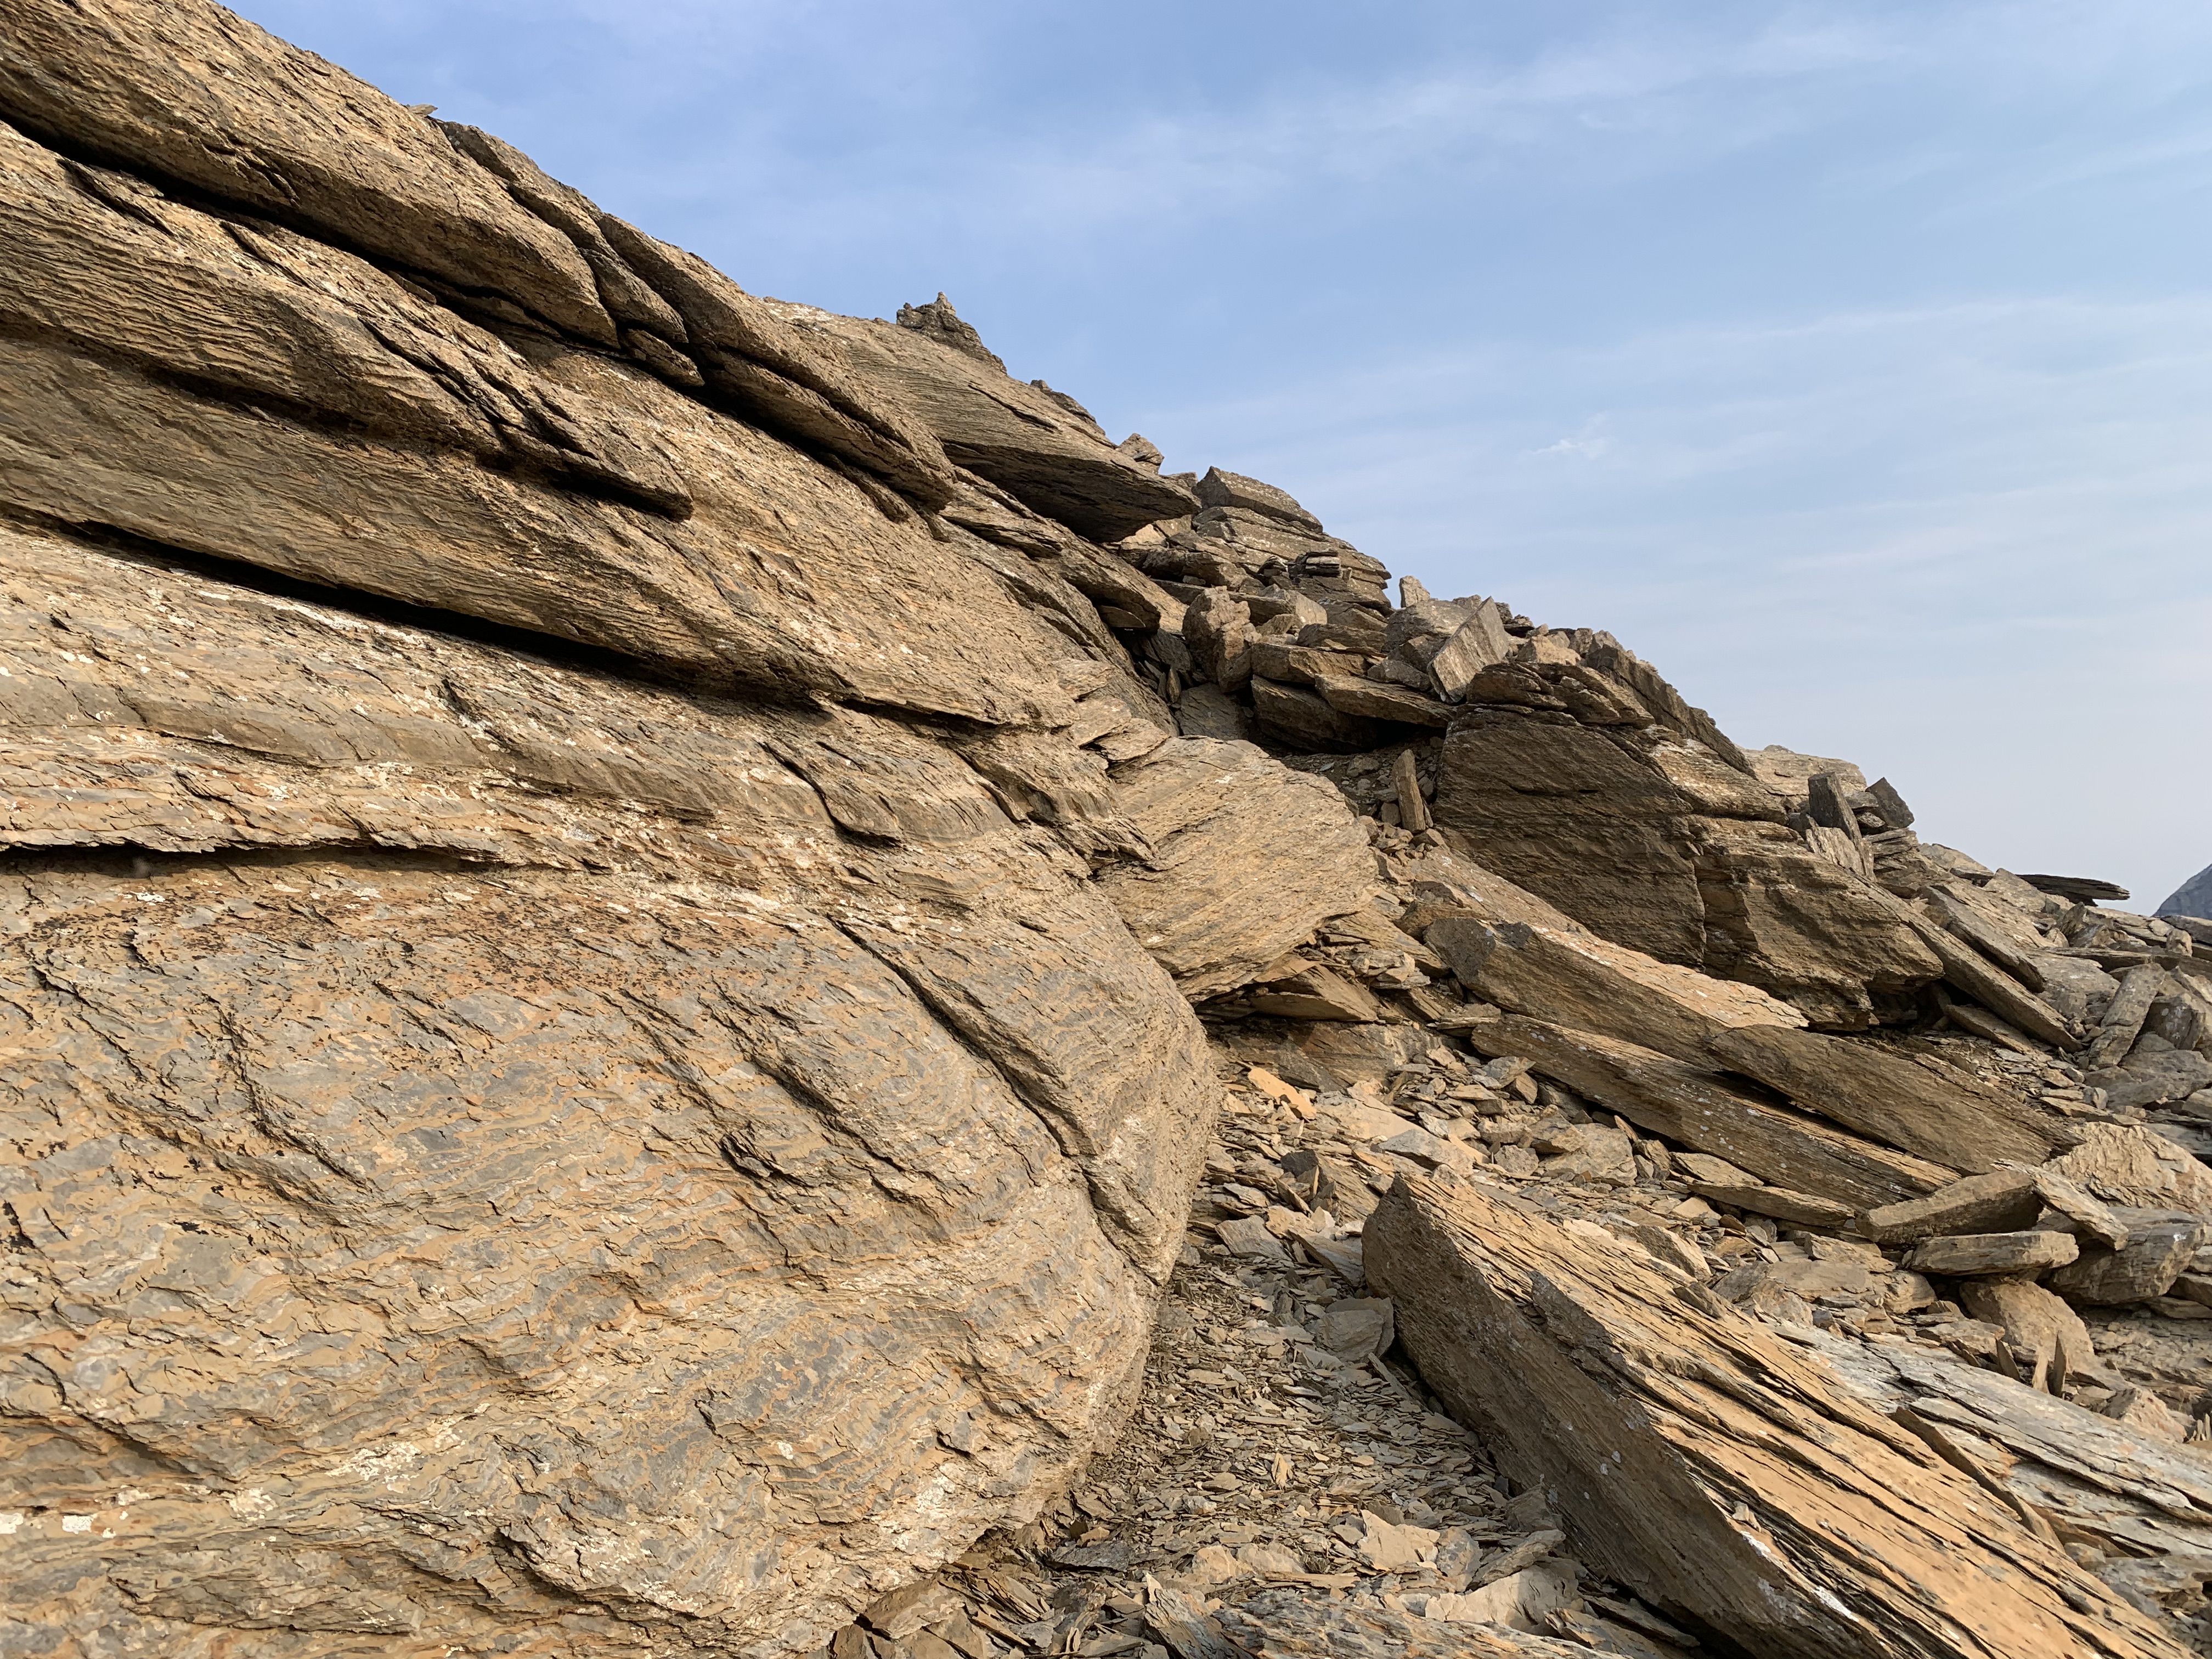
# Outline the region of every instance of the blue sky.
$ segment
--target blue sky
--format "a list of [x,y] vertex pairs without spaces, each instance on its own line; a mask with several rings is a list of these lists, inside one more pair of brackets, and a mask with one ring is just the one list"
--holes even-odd
[[1778,741],[1887,773],[1919,811],[1923,833],[2006,866],[2108,876],[2148,907],[2212,858],[2212,8],[2184,0],[1881,3],[759,3],[725,0],[247,0],[244,14],[411,101],[499,132],[610,208],[709,257],[750,289],[874,316],[945,289],[1014,370],[1079,396],[1115,433],[1142,429],[1180,470],[1218,463],[1286,487],[1341,534],[1438,590],[1499,594],[1540,621],[1611,628],[1750,746]]

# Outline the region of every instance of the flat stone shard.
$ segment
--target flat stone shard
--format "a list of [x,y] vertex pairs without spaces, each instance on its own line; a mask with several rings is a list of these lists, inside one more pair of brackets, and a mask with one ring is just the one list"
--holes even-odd
[[1777,1024],[1793,1024],[1803,1018],[1784,1004],[1743,1008],[1734,999],[1705,994],[1698,975],[1648,959],[1578,930],[1547,930],[1528,923],[1506,922],[1496,927],[1474,918],[1446,917],[1431,923],[1423,936],[1468,990],[1506,1010],[1620,1038],[1694,1064],[1705,1060],[1709,1042],[1739,1019],[1770,1018]]
[[1909,1057],[1872,1044],[1771,1026],[1729,1030],[1713,1037],[1709,1049],[1724,1066],[1778,1089],[1800,1106],[1889,1145],[1964,1170],[1980,1173],[2005,1160],[2036,1164],[2078,1142],[2079,1136],[2058,1115],[2031,1101],[2010,1099],[1954,1068]]
[[2075,1261],[2080,1248],[2069,1234],[2033,1231],[1929,1237],[1917,1243],[1904,1263],[1909,1271],[1944,1277],[2034,1274]]
[[1882,1243],[1905,1243],[1948,1234],[2016,1231],[2033,1226],[2045,1203],[2034,1171],[2009,1169],[1968,1177],[1944,1187],[1922,1198],[1871,1210],[1860,1218],[1860,1231]]
[[1724,1159],[1776,1187],[1865,1209],[1913,1199],[1950,1182],[1956,1171],[1843,1133],[1716,1070],[1697,1066],[1613,1039],[1509,1014],[1468,1024],[1466,1040],[1481,1054],[1524,1056],[1540,1072],[1648,1131]]
[[2024,1524],[2010,1506],[1860,1401],[1825,1366],[1706,1295],[1688,1293],[1627,1252],[1605,1250],[1510,1200],[1462,1185],[1407,1179],[1388,1196],[1365,1229],[1367,1273],[1396,1305],[1401,1334],[1428,1382],[1463,1421],[1481,1425],[1505,1471],[1523,1486],[1540,1486],[1562,1516],[1577,1556],[1677,1622],[1695,1621],[1749,1652],[1861,1659],[1872,1656],[2177,1656],[2181,1650],[2152,1622]]

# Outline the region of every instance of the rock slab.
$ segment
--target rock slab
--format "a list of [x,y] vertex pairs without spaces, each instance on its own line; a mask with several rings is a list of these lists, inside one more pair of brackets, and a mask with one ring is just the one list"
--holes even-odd
[[1578,1558],[1626,1584],[1668,1618],[1705,1626],[1746,1651],[1836,1659],[2075,1659],[2077,1655],[2178,1656],[2179,1646],[1986,1489],[1943,1461],[1926,1443],[1860,1402],[1827,1368],[1711,1298],[1474,1185],[1406,1179],[1395,1187],[1365,1230],[1367,1273],[1398,1307],[1401,1335],[1430,1383],[1464,1422],[1481,1425],[1515,1480],[1540,1489],[1565,1521]]

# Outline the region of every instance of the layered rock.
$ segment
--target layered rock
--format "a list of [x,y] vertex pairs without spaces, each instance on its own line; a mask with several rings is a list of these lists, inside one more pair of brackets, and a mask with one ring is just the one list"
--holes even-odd
[[[1999,872],[1919,837],[1899,792],[1847,763],[1737,746],[1617,640],[1401,584],[1279,487],[1220,468],[1179,474],[1043,381],[1018,381],[944,297],[872,322],[769,299],[598,207],[489,132],[430,120],[206,3],[23,2],[0,64],[0,963],[11,1312],[0,1495],[11,1627],[34,1651],[732,1653],[983,1659],[1014,1650],[1674,1652],[1701,1633],[1753,1650],[1932,1652],[2166,1650],[2142,1619],[2200,1605],[2212,1503],[2170,1439],[2208,1432],[2180,1365],[2126,1333],[2210,1310],[2212,995],[2188,925],[2113,911],[2109,883]],[[1204,1492],[1065,1496],[1133,1410],[1110,1468],[1206,1455]],[[987,1564],[1044,1559],[1057,1571],[1161,1576],[1024,1589]],[[1684,1524],[1592,1495],[1626,1467]],[[1234,1503],[1241,1536],[1186,1530]]]
[[32,1244],[16,1279],[14,1494],[43,1517],[16,1544],[15,1594],[39,1623],[193,1653],[305,1597],[293,1626],[449,1639],[595,1624],[702,1649],[811,1644],[878,1592],[1056,1490],[1113,1416],[1169,1262],[1212,1093],[1186,1006],[1070,855],[1008,819],[957,755],[879,715],[738,706],[39,537],[7,535],[9,761],[11,1209]]
[[[1455,722],[1445,750],[1434,817],[1479,860],[1532,889],[1606,937],[1660,958],[1759,985],[1796,1003],[1819,1025],[1845,1030],[1874,1023],[1882,998],[1894,999],[1940,975],[1942,963],[1867,891],[1863,881],[1805,845],[1771,790],[1700,739],[1648,718],[1639,704],[1606,725],[1576,717],[1534,670],[1497,691],[1528,700],[1479,706]],[[1581,684],[1566,670],[1595,678],[1601,672],[1579,665],[1550,665],[1554,685]]]
[[[463,1643],[735,1652],[813,1646],[866,1603],[1060,1491],[1121,1413],[1218,1097],[1186,1000],[1126,924],[1088,860],[1148,857],[1147,903],[1170,912],[1197,902],[1109,770],[1166,742],[1168,715],[1084,590],[1174,618],[1147,579],[957,466],[898,383],[856,370],[844,339],[604,214],[487,134],[441,126],[211,6],[31,6],[0,77],[0,205],[15,252],[0,297],[6,753],[9,1206],[19,1237],[10,1387],[11,1617],[60,1637],[186,1655],[350,1632],[398,1651]],[[1064,443],[1018,480],[1068,515],[1105,465],[1141,521],[1190,500],[1127,462]]]

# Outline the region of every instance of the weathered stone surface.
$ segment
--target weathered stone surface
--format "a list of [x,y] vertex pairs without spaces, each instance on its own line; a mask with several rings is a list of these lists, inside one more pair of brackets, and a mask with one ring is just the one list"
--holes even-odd
[[1194,491],[1198,502],[1207,507],[1238,507],[1257,512],[1316,534],[1322,532],[1322,523],[1286,492],[1269,483],[1216,467],[1212,467],[1198,482]]
[[2096,1357],[2089,1333],[2077,1314],[2053,1292],[2023,1278],[1972,1279],[1961,1284],[1958,1292],[1962,1307],[1972,1317],[2001,1326],[2020,1380],[2033,1388],[2060,1395],[2072,1383],[2095,1381],[2109,1374]]
[[2049,1170],[2109,1204],[2149,1209],[2173,1209],[2212,1216],[2212,1171],[2174,1143],[2143,1127],[2090,1122],[2081,1127],[2081,1145],[2051,1162]]
[[614,419],[634,419],[683,447],[696,513],[683,521],[570,491],[544,489],[463,456],[338,436],[317,426],[280,421],[58,346],[0,341],[0,501],[66,522],[109,525],[162,546],[260,566],[331,588],[360,591],[605,648],[714,684],[811,690],[996,723],[1065,724],[1071,710],[1054,664],[1068,653],[1061,636],[1031,617],[983,563],[882,515],[858,487],[628,366],[583,353],[556,353],[539,370],[550,389]]
[[1753,1182],[1694,1181],[1691,1184],[1692,1192],[1713,1202],[1763,1215],[1797,1226],[1834,1228],[1849,1224],[1854,1213],[1849,1204]]
[[1234,694],[1245,689],[1255,671],[1245,638],[1250,618],[1248,605],[1224,589],[1207,589],[1190,603],[1183,615],[1182,636],[1199,672],[1225,692]]
[[2082,1063],[2092,1069],[2117,1066],[2134,1045],[2152,1004],[2167,981],[2166,972],[2160,967],[2148,964],[2130,969],[2122,977],[2118,992],[2101,1015],[2098,1030],[2088,1043]]
[[1725,1066],[1778,1090],[1799,1105],[1884,1143],[1962,1170],[1981,1174],[2006,1161],[2038,1164],[2078,1142],[2079,1135],[2057,1114],[2033,1101],[2008,1097],[1960,1071],[1927,1056],[1911,1057],[1875,1044],[1778,1027],[1732,1029],[1712,1038],[1709,1051]]
[[1176,725],[1180,736],[1235,742],[1250,742],[1255,734],[1251,709],[1214,685],[1200,684],[1187,687],[1175,707]]
[[1101,872],[1098,884],[1137,937],[1193,999],[1235,988],[1308,937],[1322,920],[1364,904],[1372,883],[1365,837],[1336,790],[1321,780],[1291,771],[1253,745],[1180,738],[1115,770],[1116,805],[1146,839],[1146,853]]
[[2020,981],[2027,991],[2040,993],[2046,988],[2045,976],[2037,960],[2039,941],[2023,940],[1993,924],[1964,891],[1950,884],[1928,887],[1922,896],[1942,925]]
[[1479,1053],[1525,1057],[1540,1072],[1656,1134],[1725,1159],[1775,1186],[1864,1208],[1901,1201],[1945,1185],[1956,1171],[1841,1133],[1716,1071],[1698,1067],[1617,1040],[1509,1014],[1468,1024],[1463,1034]]
[[1255,716],[1262,732],[1280,741],[1304,749],[1340,752],[1370,748],[1382,741],[1384,729],[1370,720],[1339,711],[1318,693],[1304,686],[1281,684],[1255,676],[1249,683]]
[[2127,1242],[2117,1249],[2093,1243],[2081,1249],[2078,1259],[2050,1275],[2051,1289],[2074,1302],[2092,1305],[2118,1305],[2165,1295],[2191,1263],[2201,1238],[2212,1224],[2206,1218],[2185,1212],[2122,1207],[2112,1213],[2126,1231]]
[[1946,929],[1929,923],[1899,904],[1896,913],[1914,929],[1921,943],[1940,961],[1943,980],[2026,1033],[2063,1049],[2077,1049],[2082,1045],[2058,1011]]
[[1483,671],[1505,661],[1512,644],[1504,630],[1499,606],[1492,600],[1476,601],[1468,616],[1428,659],[1426,666],[1431,682],[1440,696],[1451,702],[1463,700],[1472,680]]
[[1318,964],[1309,964],[1293,975],[1270,981],[1254,989],[1248,999],[1253,1008],[1261,1013],[1301,1019],[1372,1021],[1381,1018],[1382,1009],[1376,997],[1363,986]]
[[1721,993],[1720,983],[1617,946],[1579,929],[1550,929],[1512,921],[1494,927],[1473,917],[1445,916],[1431,923],[1422,936],[1470,991],[1510,1012],[1619,1038],[1696,1065],[1705,1061],[1710,1041],[1738,1020],[1794,1026],[1803,1019],[1795,1009],[1768,998],[1745,1007],[1746,998]]
[[1111,1419],[1182,1227],[1213,1093],[1195,1023],[1077,864],[1010,823],[960,758],[881,717],[735,706],[40,538],[8,535],[6,881],[7,1200],[24,1234],[7,1498],[41,1517],[10,1542],[18,1617],[170,1654],[208,1654],[276,1620],[403,1639],[509,1641],[612,1606],[613,1632],[679,1629],[696,1646],[806,1645],[875,1594],[1050,1495]]
[[906,407],[895,387],[871,382],[853,372],[820,320],[827,313],[756,298],[694,254],[660,241],[611,216],[599,215],[596,225],[626,263],[683,318],[709,398],[801,444],[830,452],[879,477],[927,507],[940,507],[956,493],[945,453],[918,415]]
[[1785,825],[1774,792],[1705,743],[1655,725],[1641,728],[1580,724],[1567,714],[1475,705],[1480,679],[1448,738],[1433,813],[1437,823],[1474,858],[1540,895],[1602,936],[1661,959],[1758,985],[1798,1005],[1816,1024],[1841,1029],[1872,1023],[1874,995],[1904,992],[1938,975],[1942,963],[1857,878],[1808,850]]
[[320,58],[280,41],[206,0],[107,0],[94,8],[54,0],[15,0],[8,11],[9,43],[0,60],[0,116],[38,137],[131,167],[157,181],[177,181],[347,246],[361,248],[467,291],[497,295],[559,329],[608,346],[617,338],[585,258],[568,239],[511,198],[497,179],[455,150],[435,124]]
[[1923,1239],[1909,1252],[1904,1266],[1909,1270],[1931,1275],[1952,1277],[2008,1274],[2033,1274],[2074,1261],[2080,1252],[2075,1238],[2065,1233],[2032,1231],[1937,1237]]
[[1279,637],[1256,641],[1251,645],[1252,673],[1285,684],[1318,685],[1328,679],[1357,678],[1362,672],[1362,659],[1357,654],[1306,647]]
[[1316,682],[1317,690],[1330,707],[1341,714],[1365,719],[1440,728],[1449,725],[1454,713],[1448,705],[1416,692],[1364,679],[1327,678]]
[[[1895,1337],[1940,1291],[1836,1227],[1956,1172],[1829,1127],[1711,1068],[1708,1043],[1744,1025],[1853,1027],[1929,1012],[2014,1048],[1977,1058],[2085,1120],[2189,1071],[2212,1012],[2177,980],[2078,1077],[2044,1064],[2094,964],[2201,975],[2176,928],[2069,903],[1916,838],[1897,792],[1820,768],[1778,793],[1704,714],[1607,635],[1538,626],[1494,599],[1387,599],[1385,569],[1267,483],[1180,473],[1042,380],[1018,385],[944,297],[873,324],[763,297],[592,204],[493,135],[404,110],[204,3],[27,0],[1,55],[0,444],[0,1185],[13,1266],[0,1464],[9,1627],[40,1651],[311,1659],[324,1653],[778,1654],[904,1659],[1130,1650],[1485,1648],[1497,1619],[1634,1659],[1663,1659],[1690,1638],[1563,1554],[1542,1480],[1506,1504],[1477,1444],[1388,1361],[1390,1303],[1349,1304],[1377,1192],[1415,1170],[1519,1184],[1598,1256],[1651,1265],[1698,1313],[1717,1295],[1816,1348],[1884,1331],[1899,1376],[1949,1352],[2045,1387],[2117,1383],[2046,1296],[2010,1278]],[[2187,1484],[2134,1435],[2191,1431],[2170,1347],[2212,1293],[2185,1273],[2143,1319],[2104,1322],[2130,1382],[2063,1469],[1932,1427],[1972,1388],[1922,1388],[1895,1419],[1979,1482],[2112,1547],[2104,1576],[2140,1607],[2191,1595],[2187,1522],[2161,1542],[2132,1507]],[[1563,772],[1486,807],[1537,857],[1602,867],[1644,846],[1658,907],[1686,947],[1662,963],[1456,856],[1425,809],[1450,720],[1557,736]],[[2179,1243],[2045,1167],[2033,1193],[2060,1212],[2005,1259],[2081,1247],[2092,1291],[2156,1290]],[[1707,1386],[1771,1423],[1799,1381],[1755,1358],[1740,1387],[1695,1329],[1687,1352],[1581,1355],[1616,1394]],[[1197,1494],[1067,1483],[1129,1409],[1165,1462],[1212,1436]],[[1237,1623],[1226,1589],[1256,1577],[1353,1590],[1320,1623]],[[1031,1518],[1088,1536],[995,1575],[978,1534]],[[1238,1547],[1122,1529],[1182,1512],[1280,1523]],[[2084,1176],[2180,1194],[2191,1172],[2130,1145]],[[1692,1400],[1628,1470],[1668,1462],[1716,1413]],[[1801,1529],[1864,1550],[1888,1522],[1861,1508]],[[1164,1391],[1131,1386],[1164,1282]],[[1589,1310],[1552,1285],[1545,1341],[1571,1344]],[[1909,1547],[1896,1573],[1909,1625],[1932,1594]],[[1421,933],[1459,931],[1467,1002]],[[1771,1498],[1787,1485],[1747,1453],[1728,1480]],[[1332,1553],[1401,1579],[1377,1606]],[[1217,1135],[1213,1065],[1247,1067]],[[2157,1127],[2177,1152],[2206,1143],[2187,1107]],[[1297,1527],[1354,1497],[1361,1528]]]
[[1449,1622],[1410,1613],[1350,1604],[1342,1597],[1282,1587],[1264,1591],[1225,1613],[1224,1619],[1252,1652],[1285,1656],[1286,1659],[1578,1659],[1590,1650],[1580,1644],[1497,1625]]
[[2016,1231],[2033,1225],[2045,1204],[2034,1171],[2009,1169],[1970,1176],[1937,1189],[1923,1197],[1871,1210],[1860,1218],[1860,1231],[1882,1243],[1904,1243],[1948,1234]]
[[[0,125],[0,214],[12,255],[0,285],[0,319],[9,330],[237,396],[308,410],[347,430],[468,456],[681,519],[692,512],[693,500],[665,445],[637,438],[601,405],[567,397],[497,336],[432,302],[365,260],[276,225],[248,226],[181,204],[132,176],[73,162]],[[52,416],[33,404],[15,418],[35,429]]]
[[1513,1479],[1541,1488],[1562,1516],[1577,1556],[1674,1620],[1695,1620],[1747,1651],[1853,1659],[1887,1656],[2177,1655],[2177,1645],[1975,1480],[1855,1396],[1826,1368],[1758,1325],[1640,1264],[1474,1187],[1408,1180],[1394,1189],[1365,1228],[1367,1273],[1397,1305],[1401,1334],[1431,1386],[1462,1420],[1480,1425]]
[[669,348],[689,342],[684,318],[622,258],[600,227],[601,211],[579,191],[551,178],[523,152],[494,135],[465,124],[441,121],[436,124],[456,149],[501,180],[514,200],[570,240],[590,269],[601,301],[611,318],[622,327],[645,330]]
[[2094,963],[2045,950],[2033,958],[2044,981],[2043,998],[2066,1022],[2094,1024],[2118,989],[2118,980],[2103,971]]
[[1184,488],[1140,466],[1054,398],[923,331],[783,303],[785,315],[803,319],[842,353],[849,374],[907,408],[931,432],[951,459],[1000,485],[1030,507],[1098,543],[1116,541],[1152,521],[1190,514],[1198,503]]

